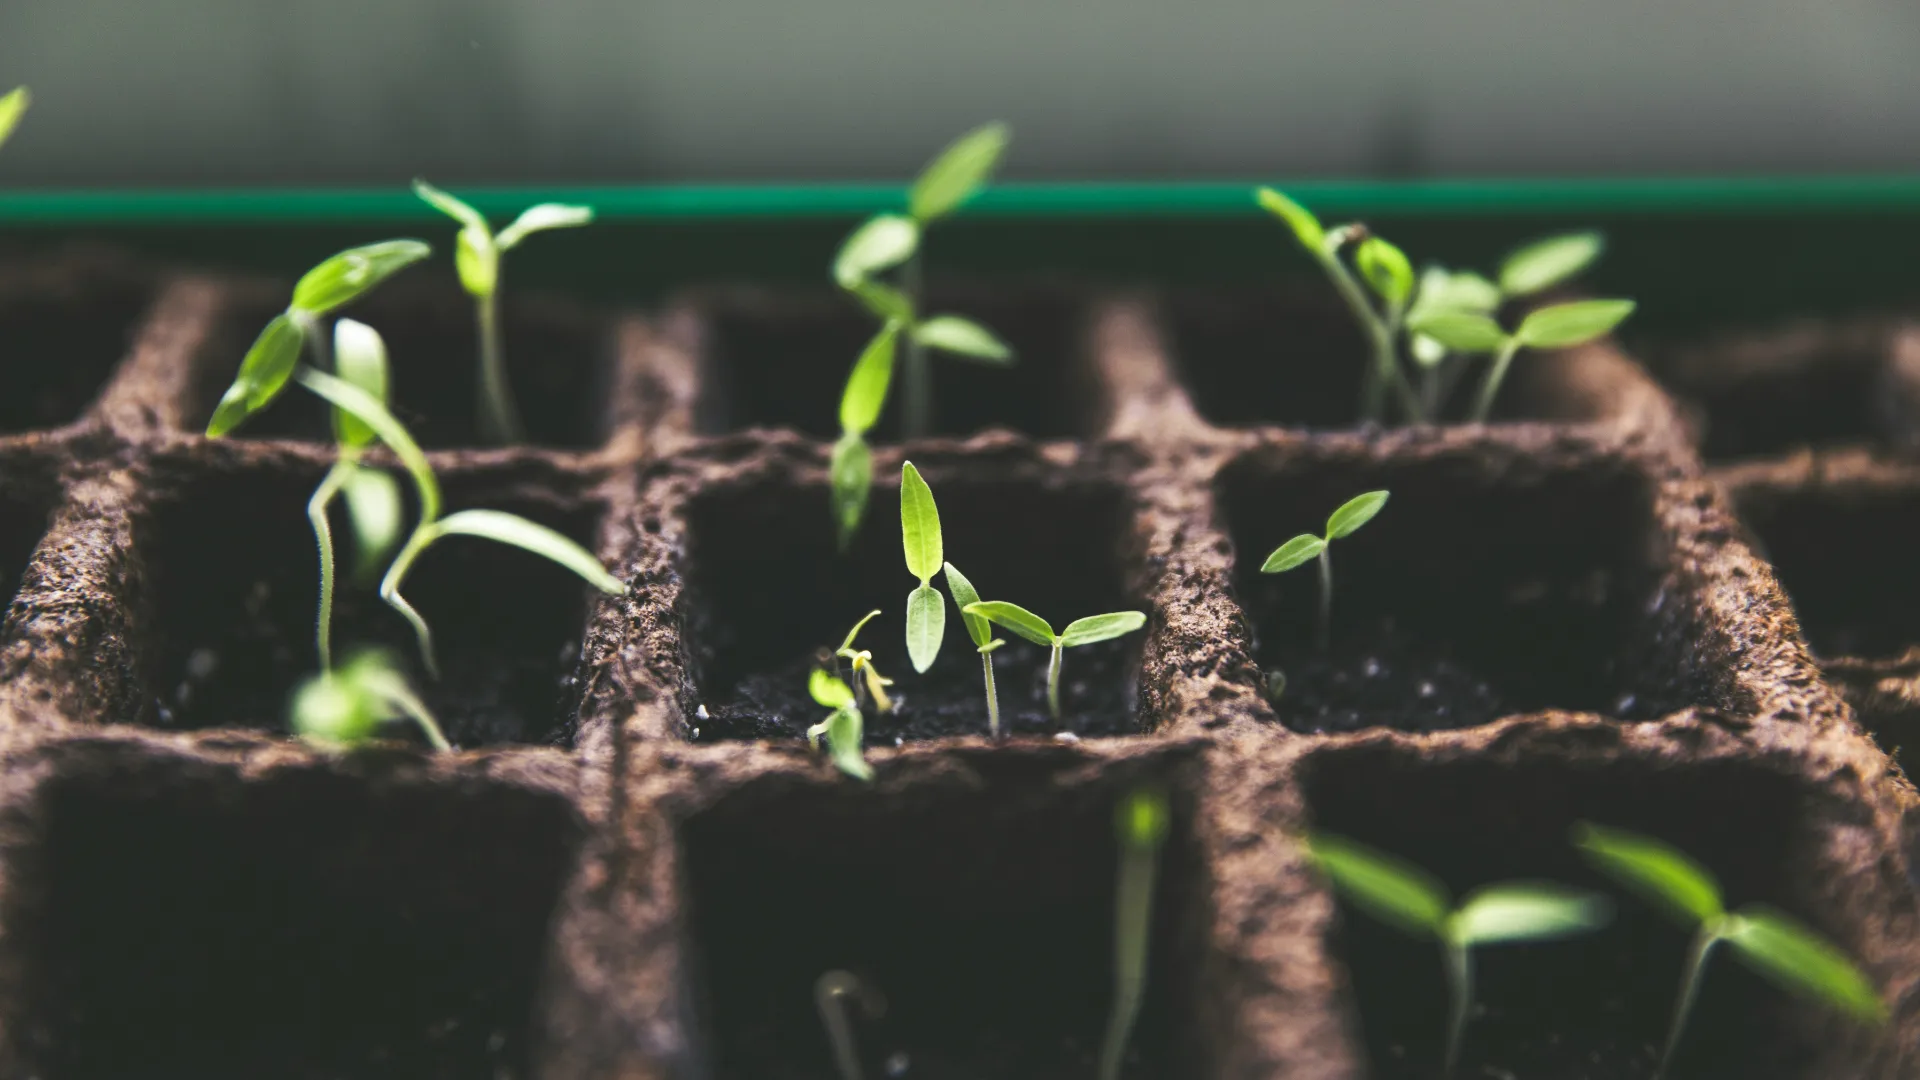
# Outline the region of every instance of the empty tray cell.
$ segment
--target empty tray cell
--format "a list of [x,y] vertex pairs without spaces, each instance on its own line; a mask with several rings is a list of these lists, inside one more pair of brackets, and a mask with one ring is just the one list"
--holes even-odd
[[564,799],[505,787],[432,788],[305,770],[252,781],[190,763],[120,763],[52,781],[37,816],[41,831],[29,851],[33,880],[8,917],[27,949],[19,1031],[36,1075],[70,1080],[160,1078],[355,1077],[363,1080],[526,1076],[534,1000],[550,917],[570,861],[578,827]]
[[[872,650],[877,670],[894,680],[895,713],[869,714],[865,732],[869,746],[942,736],[988,734],[982,665],[941,574],[933,579],[946,611],[946,636],[937,661],[924,675],[913,672],[905,650],[905,606],[916,581],[906,570],[901,544],[897,472],[883,473],[871,496],[865,525],[846,554],[836,549],[824,479],[794,483],[789,475],[752,477],[704,491],[687,507],[687,590],[682,599],[682,617],[694,681],[689,712],[704,706],[705,715],[691,720],[696,740],[798,738],[825,714],[806,692],[810,670],[839,646],[854,623],[874,608],[883,612],[864,627],[856,647]],[[1120,563],[1132,533],[1121,490],[1107,481],[1012,472],[985,463],[926,471],[940,510],[945,554],[986,600],[1008,599],[1049,620],[1056,631],[1077,617],[1141,608],[1123,592]],[[1045,701],[1047,649],[1000,630],[1007,643],[993,654],[1003,730],[1013,734],[1111,735],[1135,731],[1142,632],[1065,651],[1060,688],[1062,721],[1052,721]]]
[[[285,732],[288,695],[318,668],[314,637],[318,584],[317,551],[305,507],[320,474],[297,469],[246,467],[195,476],[136,522],[135,554],[151,595],[146,673],[149,705],[141,721],[167,730],[238,727]],[[411,628],[377,596],[378,576],[356,576],[352,533],[341,506],[331,518],[340,568],[332,634],[337,658],[359,647],[385,647],[401,663],[455,745],[562,742],[578,705],[576,674],[588,589],[574,574],[525,551],[470,537],[444,538],[418,560],[402,591],[433,628],[441,678],[425,678]],[[449,511],[475,505],[514,512],[561,530],[583,543],[591,540],[595,510],[564,493],[498,489],[466,478],[446,479]],[[415,738],[411,726],[395,724],[390,735]]]
[[[476,416],[479,375],[475,310],[472,298],[450,285],[443,288],[402,280],[386,286],[340,313],[373,326],[387,342],[391,373],[390,408],[422,445],[432,448],[481,446]],[[607,439],[615,358],[612,335],[605,320],[579,304],[543,295],[515,293],[509,286],[501,298],[503,353],[515,401],[530,444],[561,449],[593,449]],[[233,304],[202,350],[199,362],[199,408],[188,413],[204,424],[255,338],[286,301],[283,291],[250,290],[248,301]],[[249,420],[237,434],[251,438],[332,439],[326,410],[317,396],[293,386],[267,410]]]
[[[754,428],[790,428],[827,439],[839,435],[838,404],[853,364],[879,328],[875,319],[849,296],[828,292],[783,294],[742,291],[715,294],[705,299],[703,384],[696,411],[701,431],[716,434]],[[1041,438],[1088,435],[1083,305],[1062,289],[1023,289],[934,291],[924,313],[962,315],[988,327],[1015,351],[1012,364],[994,364],[937,352],[927,353],[934,391],[934,435],[963,435],[998,426]],[[908,363],[904,345],[898,355],[886,408],[870,439],[892,441],[899,437]]]
[[[1111,997],[1116,869],[1113,806],[1126,787],[1105,776],[1071,780],[1039,762],[1002,757],[996,766],[983,761],[974,782],[883,792],[854,783],[796,787],[789,779],[749,782],[683,823],[679,835],[705,1055],[717,1080],[838,1080],[814,998],[815,981],[829,971],[849,971],[886,998],[884,1016],[853,1021],[865,1075],[971,1080],[1093,1080]],[[1146,994],[1123,1077],[1196,1077],[1196,1035],[1204,1009],[1198,977],[1206,893],[1184,796],[1176,798],[1172,831],[1160,853]]]
[[[1642,720],[1711,700],[1697,678],[1679,669],[1698,642],[1672,639],[1692,633],[1686,597],[1661,594],[1660,531],[1653,516],[1652,481],[1628,462],[1601,455],[1559,456],[1554,464],[1521,446],[1463,442],[1379,457],[1337,451],[1258,454],[1228,465],[1219,482],[1219,499],[1233,543],[1235,588],[1252,624],[1256,657],[1268,687],[1286,681],[1273,703],[1282,722],[1299,731],[1340,731],[1372,726],[1422,730],[1470,726],[1519,712],[1564,708]],[[1356,494],[1388,489],[1390,501],[1368,525],[1331,545],[1333,594],[1330,644],[1323,649],[1317,641],[1321,588],[1314,562],[1277,575],[1259,572],[1271,552],[1299,533],[1323,533],[1330,513]]]
[[[1314,755],[1302,778],[1315,827],[1407,859],[1439,877],[1457,901],[1479,886],[1518,879],[1543,880],[1604,893],[1617,901],[1613,924],[1593,934],[1555,942],[1483,946],[1474,952],[1477,987],[1456,1076],[1643,1077],[1651,1075],[1671,1020],[1691,930],[1591,868],[1569,841],[1574,824],[1585,821],[1655,836],[1687,852],[1715,875],[1731,908],[1759,901],[1784,909],[1828,935],[1843,934],[1847,917],[1811,899],[1837,871],[1824,859],[1819,800],[1790,776],[1729,760],[1676,767],[1672,761],[1627,757],[1597,742],[1585,754],[1535,761],[1471,756],[1440,758],[1408,748],[1370,746]],[[1726,948],[1713,955],[1671,1075],[1764,1077],[1775,1080],[1866,1074],[1832,1060],[1848,1024],[1763,980]],[[1404,934],[1344,902],[1332,950],[1345,966],[1375,1080],[1440,1077],[1448,995],[1437,943]]]
[[134,265],[101,253],[0,263],[0,375],[6,379],[7,392],[0,396],[0,433],[59,427],[75,420],[88,408],[130,349],[157,292],[154,277]]
[[35,551],[48,529],[50,516],[57,494],[52,483],[33,474],[31,467],[0,467],[0,611],[6,610],[21,587]]

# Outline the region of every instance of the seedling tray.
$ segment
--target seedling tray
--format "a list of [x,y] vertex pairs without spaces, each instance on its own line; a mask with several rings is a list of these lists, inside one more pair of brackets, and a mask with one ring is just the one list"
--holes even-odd
[[[431,450],[452,504],[509,508],[574,535],[632,588],[607,600],[535,560],[477,545],[434,553],[411,592],[441,633],[446,679],[425,689],[461,750],[437,756],[403,742],[332,756],[285,737],[281,703],[309,665],[313,578],[303,503],[331,456],[321,412],[291,398],[238,438],[198,435],[249,339],[286,294],[239,246],[167,256],[60,245],[47,233],[0,265],[0,350],[16,387],[0,408],[0,573],[12,596],[0,648],[0,1076],[88,1077],[693,1077],[822,1080],[835,1075],[810,992],[821,970],[851,968],[885,989],[888,1017],[859,1031],[870,1075],[1018,1080],[1092,1076],[1109,992],[1114,801],[1143,781],[1169,790],[1174,818],[1159,881],[1148,992],[1126,1077],[1435,1076],[1445,998],[1437,955],[1339,907],[1292,837],[1313,825],[1420,859],[1457,891],[1494,879],[1540,876],[1605,890],[1566,840],[1579,819],[1660,834],[1712,866],[1731,900],[1779,905],[1861,958],[1895,1013],[1887,1030],[1868,1033],[1785,996],[1733,963],[1713,970],[1674,1076],[1914,1077],[1920,1061],[1920,916],[1914,881],[1920,799],[1899,768],[1920,745],[1920,628],[1909,611],[1920,494],[1909,415],[1860,403],[1920,401],[1912,332],[1894,318],[1833,318],[1811,328],[1662,329],[1630,353],[1612,341],[1523,361],[1492,425],[1380,431],[1342,424],[1357,387],[1357,341],[1310,281],[1112,283],[1093,273],[935,279],[955,305],[1005,333],[1022,358],[1005,374],[941,368],[939,435],[902,445],[883,426],[869,522],[848,556],[835,553],[826,492],[833,395],[868,327],[831,289],[782,279],[568,290],[536,271],[507,293],[507,345],[534,445],[472,449],[469,309],[442,266],[413,270],[354,310],[393,344],[397,408]],[[1147,630],[1069,658],[1062,723],[1038,706],[1043,657],[1008,645],[1000,675],[1011,740],[986,739],[973,659],[951,641],[927,677],[900,679],[909,709],[868,727],[871,786],[841,777],[798,736],[820,711],[796,692],[811,657],[872,606],[898,613],[910,585],[893,538],[903,458],[939,493],[948,550],[982,589],[1057,615],[1138,607]],[[1628,902],[1614,930],[1569,944],[1488,952],[1461,1075],[1589,1078],[1649,1075],[1678,978],[1685,933]],[[1355,491],[1387,487],[1390,509],[1344,546],[1331,659],[1312,666],[1312,582],[1255,573],[1263,554]],[[342,598],[337,636],[406,645],[405,628],[366,598]],[[909,671],[896,632],[867,640],[882,671]],[[1291,677],[1277,707],[1263,689],[1275,667]],[[368,213],[356,241],[391,230]]]

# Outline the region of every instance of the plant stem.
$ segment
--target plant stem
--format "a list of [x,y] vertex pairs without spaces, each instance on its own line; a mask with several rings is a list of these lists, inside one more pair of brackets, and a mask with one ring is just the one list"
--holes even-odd
[[1449,1020],[1444,1061],[1444,1075],[1450,1078],[1454,1074],[1459,1056],[1472,999],[1473,979],[1471,956],[1466,948],[1449,940],[1443,945],[1450,993]]
[[394,559],[380,585],[379,592],[382,600],[405,617],[415,632],[424,667],[429,677],[437,680],[439,676],[431,629],[419,612],[400,594],[399,590],[413,563],[440,534],[432,522],[423,516],[422,521]]
[[[933,401],[932,374],[928,355],[909,327],[906,332],[902,434],[905,439],[923,438],[931,433],[933,426]],[[917,322],[921,304],[922,277],[920,256],[917,252],[904,264],[902,281]]]
[[498,315],[497,291],[490,291],[476,298],[480,368],[479,375],[481,392],[477,407],[477,424],[483,439],[498,444],[510,444],[524,441],[524,432],[513,400],[511,388],[505,371]]
[[1720,940],[1720,920],[1715,920],[1702,925],[1692,943],[1682,974],[1681,991],[1675,1007],[1669,1033],[1652,1080],[1656,1080],[1665,1075],[1677,1047],[1697,994],[1705,961],[1714,945]]
[[1123,844],[1119,864],[1115,914],[1115,983],[1113,1003],[1103,1045],[1099,1077],[1103,1080],[1118,1080],[1125,1050],[1141,1005],[1146,977],[1153,892],[1157,874],[1158,846]]
[[387,689],[388,698],[418,724],[433,749],[440,752],[450,751],[452,747],[436,720],[423,702],[404,686],[394,686]]
[[1320,599],[1318,615],[1317,642],[1320,650],[1324,652],[1330,650],[1331,626],[1331,610],[1333,590],[1333,582],[1330,559],[1331,544],[1329,542],[1321,551],[1318,557],[1318,565],[1320,581]]
[[983,666],[986,698],[991,736],[996,740],[1000,738],[1000,716],[997,703],[997,693],[991,652],[981,652]]
[[1052,719],[1058,723],[1060,717],[1059,692],[1059,682],[1063,648],[1060,640],[1056,638],[1052,646],[1048,675],[1048,698]]
[[327,516],[329,506],[342,487],[355,465],[343,449],[342,455],[329,470],[309,500],[307,512],[317,543],[320,573],[319,596],[316,625],[316,644],[320,668],[323,673],[332,671],[331,637],[330,630],[335,582],[335,560],[330,527]]
[[1517,336],[1509,339],[1495,357],[1482,383],[1471,419],[1476,423],[1485,423],[1489,415],[1494,399],[1511,363],[1521,346]]
[[1373,355],[1373,366],[1370,373],[1363,375],[1361,419],[1384,422],[1386,417],[1382,398],[1386,387],[1391,386],[1404,411],[1411,420],[1420,416],[1419,402],[1398,363],[1392,330],[1369,302],[1363,289],[1339,258],[1336,249],[1319,252],[1319,258],[1336,288],[1366,332]]
[[837,1069],[844,1080],[862,1080],[863,1075],[845,1000],[860,995],[862,988],[857,978],[850,973],[842,971],[830,971],[819,977],[815,985],[815,1003],[831,1042]]

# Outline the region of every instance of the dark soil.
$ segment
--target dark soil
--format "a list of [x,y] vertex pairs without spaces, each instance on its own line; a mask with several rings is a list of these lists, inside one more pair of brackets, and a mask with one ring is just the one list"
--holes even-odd
[[0,477],[0,606],[0,611],[10,606],[23,581],[24,574],[35,550],[48,528],[51,504],[56,496],[50,483],[23,473]]
[[[1295,731],[1319,733],[1347,732],[1375,726],[1411,731],[1445,730],[1487,723],[1511,712],[1492,687],[1468,670],[1438,655],[1424,655],[1403,645],[1384,632],[1367,648],[1348,647],[1331,652],[1312,651],[1290,660],[1269,662],[1262,665],[1270,701],[1282,722]],[[1283,686],[1276,683],[1276,675],[1285,679]]]
[[154,279],[128,261],[93,253],[81,253],[40,264],[0,264],[0,375],[7,389],[0,397],[0,433],[52,428],[73,422],[91,404],[119,362],[127,355],[142,318],[155,297]]

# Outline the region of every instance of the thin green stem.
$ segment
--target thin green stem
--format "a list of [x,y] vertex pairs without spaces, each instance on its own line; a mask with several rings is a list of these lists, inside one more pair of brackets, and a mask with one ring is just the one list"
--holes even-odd
[[996,740],[1000,738],[1000,716],[997,701],[997,694],[992,656],[991,651],[982,651],[981,656],[983,666],[985,689],[989,720],[990,734]]
[[1490,413],[1495,397],[1510,365],[1521,346],[1517,337],[1511,337],[1496,355],[1482,383],[1471,418],[1474,423],[1485,423]]
[[1444,1062],[1444,1076],[1451,1077],[1456,1069],[1473,995],[1473,976],[1471,956],[1467,948],[1448,940],[1443,945],[1449,989],[1451,996]]
[[451,751],[452,747],[437,721],[424,703],[405,686],[387,687],[387,693],[392,702],[416,722],[432,747],[439,752]]
[[848,997],[860,1001],[864,989],[856,977],[845,971],[831,971],[822,975],[815,983],[816,1007],[827,1030],[837,1069],[843,1080],[862,1080],[863,1074],[846,1003]]
[[405,617],[415,632],[424,667],[430,678],[439,679],[431,629],[424,619],[398,591],[413,563],[440,534],[433,523],[424,518],[391,564],[379,587],[381,599]]
[[1430,420],[1438,418],[1440,407],[1440,365],[1436,363],[1422,369],[1420,379],[1420,398],[1424,415]]
[[524,442],[524,432],[513,398],[510,384],[505,370],[496,289],[476,297],[477,326],[480,346],[479,361],[480,397],[477,403],[479,430],[483,438],[498,445]]
[[1680,992],[1659,1063],[1653,1074],[1653,1080],[1657,1080],[1666,1074],[1697,995],[1705,962],[1713,947],[1720,939],[1720,919],[1702,925],[1691,945],[1682,975]]
[[1118,1080],[1125,1050],[1140,1009],[1146,979],[1153,893],[1157,874],[1158,846],[1123,845],[1118,873],[1115,914],[1115,982],[1112,1008],[1103,1044],[1099,1077],[1103,1080]]
[[1361,414],[1363,419],[1384,422],[1386,418],[1383,397],[1386,387],[1392,387],[1405,413],[1412,419],[1420,415],[1419,402],[1398,362],[1393,331],[1375,309],[1358,281],[1341,261],[1335,249],[1317,253],[1324,268],[1367,335],[1373,356],[1372,372],[1363,376]]
[[334,551],[328,515],[329,507],[355,466],[351,453],[343,448],[340,457],[325,475],[309,500],[307,512],[317,543],[319,562],[319,595],[316,624],[316,645],[321,672],[332,671],[331,624],[336,573]]
[[1060,720],[1059,686],[1063,647],[1060,641],[1057,637],[1052,646],[1048,672],[1048,699],[1052,719],[1057,722]]
[[1317,632],[1317,645],[1324,652],[1330,649],[1331,631],[1331,611],[1333,592],[1333,582],[1330,559],[1331,541],[1322,548],[1318,558],[1318,567],[1320,582],[1320,590]]
[[[933,427],[934,402],[930,359],[909,326],[905,335],[904,393],[902,432],[904,438],[921,438],[931,434]],[[902,273],[902,283],[916,320],[921,316],[922,271],[918,250],[907,260]]]

